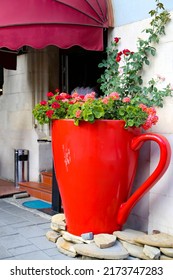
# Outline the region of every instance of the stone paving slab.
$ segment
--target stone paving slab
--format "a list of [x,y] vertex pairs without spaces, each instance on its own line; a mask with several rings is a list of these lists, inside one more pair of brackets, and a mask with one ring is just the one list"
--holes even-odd
[[0,258],[1,260],[9,257],[13,255],[4,247],[5,246],[0,245]]
[[7,250],[8,249],[24,246],[31,244],[32,243],[21,235],[19,234],[15,234],[17,235],[4,236],[0,238],[0,245],[4,246]]
[[3,211],[5,208],[11,207],[11,204],[8,203],[2,199],[1,198],[0,205],[0,210],[2,207]]
[[35,253],[35,250],[33,254],[33,252],[29,253],[23,254],[9,258],[10,261],[10,259],[17,260],[51,260],[51,259],[47,254],[42,251],[36,251]]
[[[60,253],[56,255],[51,257],[52,260],[62,260],[62,254]],[[63,254],[63,260],[79,260],[77,258],[75,259]]]
[[45,250],[47,249],[56,247],[55,244],[55,243],[50,242],[45,236],[41,236],[39,237],[29,238],[28,240],[33,244],[39,248],[41,250]]
[[31,226],[32,225],[34,224],[30,221],[22,221],[24,222],[20,222],[13,225],[13,229],[17,229]]
[[4,225],[6,226],[1,226],[0,229],[0,237],[6,236],[9,235],[7,236],[13,235],[18,233],[18,230],[15,228],[9,227],[9,225]]
[[45,219],[40,216],[36,215],[38,214],[29,213],[25,213],[25,218],[24,216],[25,220],[32,222],[32,224],[40,224],[45,223]]
[[23,227],[18,229],[18,232],[26,238],[30,238],[35,237],[44,236],[45,234],[45,230],[44,230],[40,228],[36,225],[31,225],[28,227]]
[[22,204],[26,199],[17,200],[13,198],[1,198],[0,201],[0,259],[3,260],[54,260],[70,260],[71,258],[64,255],[59,252],[57,248],[55,243],[50,242],[46,237],[46,233],[50,228],[51,216],[41,212],[35,209],[26,209]]
[[8,213],[1,211],[0,216],[1,223],[2,222],[6,224],[6,225],[10,225],[21,222],[27,220],[21,217],[18,217],[18,216],[11,214],[13,213]]
[[0,221],[0,227],[3,226],[7,225],[3,222],[1,221]]
[[39,224],[38,223],[38,227],[47,231],[48,230],[50,230],[50,222],[47,223]]
[[[57,252],[57,247],[55,248],[53,248],[45,250],[43,251],[49,256],[50,256],[52,260],[60,260],[62,259],[62,255],[58,250]],[[63,260],[74,260],[74,258],[72,258],[66,255],[63,255]]]
[[11,255],[12,256],[16,256],[24,254],[32,253],[40,250],[39,249],[39,248],[32,244],[31,244],[24,246],[20,247],[16,247],[8,250],[8,251]]
[[57,247],[52,247],[54,248],[50,248],[43,251],[49,256],[52,257],[57,255],[58,253],[59,255],[59,250],[58,252]]

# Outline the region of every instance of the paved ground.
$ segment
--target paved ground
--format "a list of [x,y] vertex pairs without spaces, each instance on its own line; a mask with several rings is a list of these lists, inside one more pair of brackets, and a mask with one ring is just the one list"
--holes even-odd
[[29,209],[23,206],[22,207],[22,203],[28,199],[15,199],[11,197],[9,198],[1,198],[0,201],[0,259],[3,260],[69,260],[74,259],[60,253],[59,253],[55,243],[48,241],[45,235],[48,230],[50,230],[50,224],[51,216],[43,213],[37,210]]

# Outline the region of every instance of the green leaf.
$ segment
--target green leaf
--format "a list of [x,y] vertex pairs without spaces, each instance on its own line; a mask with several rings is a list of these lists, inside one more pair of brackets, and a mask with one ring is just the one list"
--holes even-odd
[[145,59],[145,64],[148,65],[150,64],[149,60]]
[[154,57],[156,53],[156,49],[155,48],[151,48],[151,53]]
[[127,126],[132,127],[134,126],[134,121],[132,120],[128,120],[126,124]]
[[154,10],[152,10],[148,13],[152,16],[154,16],[156,13],[156,11]]
[[93,108],[94,116],[98,119],[104,116],[104,109],[100,106],[96,106]]

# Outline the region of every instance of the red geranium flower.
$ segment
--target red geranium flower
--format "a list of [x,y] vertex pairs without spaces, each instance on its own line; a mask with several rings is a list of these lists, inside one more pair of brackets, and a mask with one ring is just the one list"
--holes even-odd
[[47,97],[53,97],[55,95],[51,92],[48,92],[47,95]]
[[46,116],[49,118],[51,118],[54,113],[54,111],[53,110],[49,110],[46,112]]
[[40,102],[40,105],[44,105],[43,106],[47,105],[47,101],[44,100]]
[[61,105],[57,102],[53,102],[51,106],[53,107],[51,108],[57,109],[61,107]]
[[64,98],[62,96],[58,95],[54,97],[56,98],[54,99],[58,100],[62,100]]

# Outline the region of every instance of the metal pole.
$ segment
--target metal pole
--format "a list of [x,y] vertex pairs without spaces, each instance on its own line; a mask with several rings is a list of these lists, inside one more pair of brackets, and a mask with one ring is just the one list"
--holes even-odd
[[53,170],[52,185],[52,210],[56,212],[60,213],[62,212],[61,203],[62,205],[61,201],[60,192],[59,193],[58,183],[56,179],[54,166],[54,162],[53,164]]
[[18,178],[19,180],[18,175],[18,150],[14,150],[14,154],[15,152],[14,157],[14,179],[15,177],[14,183],[16,188],[18,188]]

